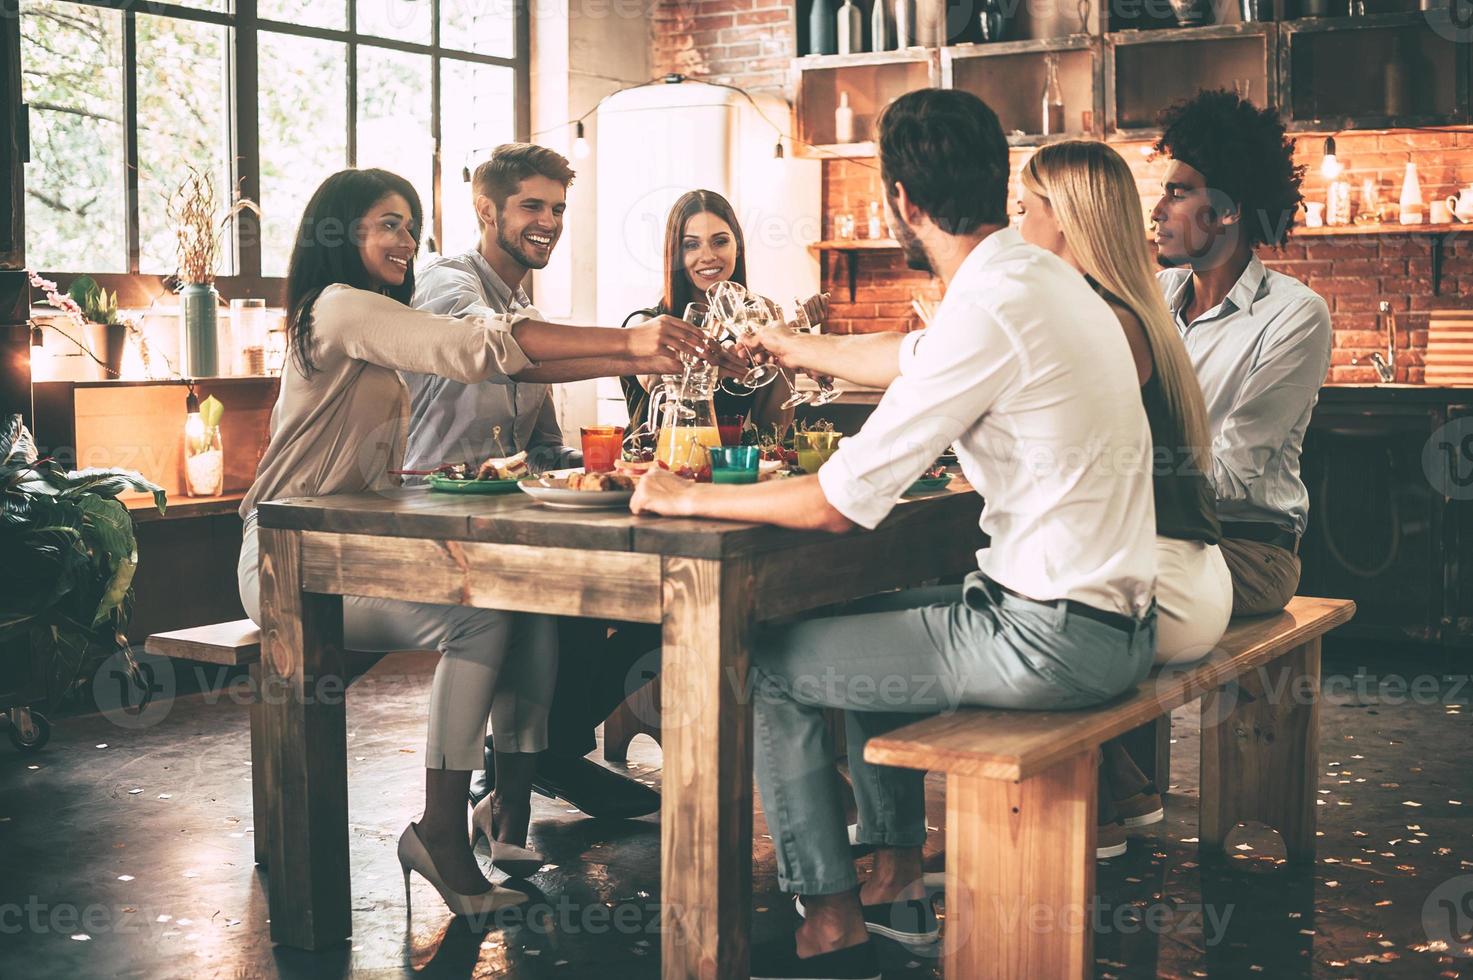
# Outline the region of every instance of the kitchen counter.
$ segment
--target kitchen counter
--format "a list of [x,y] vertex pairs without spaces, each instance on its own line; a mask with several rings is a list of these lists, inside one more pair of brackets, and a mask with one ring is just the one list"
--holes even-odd
[[1401,404],[1445,404],[1451,402],[1473,401],[1473,386],[1456,386],[1405,384],[1339,384],[1323,386],[1320,391],[1320,403],[1341,404],[1370,401]]

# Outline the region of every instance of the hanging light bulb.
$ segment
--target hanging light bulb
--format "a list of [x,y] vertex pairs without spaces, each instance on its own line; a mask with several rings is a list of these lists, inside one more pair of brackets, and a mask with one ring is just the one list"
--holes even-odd
[[189,445],[197,446],[204,441],[205,427],[200,412],[199,400],[192,385],[189,385],[186,401],[186,418],[184,428],[184,434]]
[[779,160],[784,159],[784,149],[781,137],[779,137],[775,143],[774,158]]
[[1331,136],[1326,138],[1324,146],[1324,155],[1321,167],[1322,176],[1328,180],[1334,180],[1340,176],[1343,171],[1343,167],[1337,159],[1335,138]]
[[33,348],[44,348],[44,332],[40,326],[33,324],[30,329],[30,346]]
[[585,132],[584,123],[580,120],[575,123],[575,139],[573,145],[573,154],[576,159],[582,160],[587,158],[590,154],[590,146],[588,141],[585,136]]

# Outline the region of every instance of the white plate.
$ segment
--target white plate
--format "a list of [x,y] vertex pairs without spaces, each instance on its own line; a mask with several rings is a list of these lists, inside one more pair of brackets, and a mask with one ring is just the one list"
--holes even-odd
[[553,508],[575,510],[594,510],[626,507],[633,494],[632,490],[593,491],[571,490],[566,487],[566,476],[549,477],[550,486],[545,486],[534,477],[524,479],[517,484],[521,490],[541,503]]

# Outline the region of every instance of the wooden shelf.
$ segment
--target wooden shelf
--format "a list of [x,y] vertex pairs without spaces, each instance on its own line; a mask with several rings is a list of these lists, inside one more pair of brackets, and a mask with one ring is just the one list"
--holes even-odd
[[817,253],[830,251],[837,252],[882,251],[894,250],[899,248],[899,243],[892,239],[848,239],[828,240],[811,243],[808,248]]
[[1433,295],[1440,295],[1444,256],[1444,245],[1447,236],[1455,235],[1465,230],[1473,230],[1473,225],[1460,223],[1403,225],[1398,224],[1328,225],[1314,228],[1296,227],[1291,232],[1290,238],[1386,237],[1424,237],[1429,240],[1432,288]]
[[843,254],[847,261],[849,299],[851,303],[855,301],[857,289],[857,269],[859,254],[863,252],[887,252],[900,250],[899,243],[892,239],[849,239],[827,240],[810,244],[809,249],[818,255],[827,252]]
[[1294,227],[1290,237],[1394,236],[1398,235],[1427,236],[1450,234],[1461,232],[1473,232],[1473,224],[1464,223],[1405,225],[1399,224],[1358,224],[1334,226],[1308,227]]
[[119,498],[135,521],[139,523],[154,521],[171,520],[231,514],[237,511],[245,494],[237,492],[214,497],[197,497],[171,496],[167,504],[166,513],[162,515],[158,513],[151,496],[127,496]]
[[869,140],[852,143],[811,145],[796,142],[794,152],[799,158],[860,159],[874,158],[877,154],[874,142]]

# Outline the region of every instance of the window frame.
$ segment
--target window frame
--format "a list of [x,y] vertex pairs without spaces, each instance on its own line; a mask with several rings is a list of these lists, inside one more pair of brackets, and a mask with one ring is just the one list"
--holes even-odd
[[[41,274],[65,287],[77,276],[89,275],[105,288],[117,291],[122,307],[148,307],[167,291],[164,277],[140,272],[141,232],[138,172],[137,97],[138,93],[136,16],[138,12],[221,26],[233,32],[227,49],[233,174],[243,197],[260,200],[258,48],[261,33],[291,35],[346,44],[347,166],[357,165],[357,52],[366,46],[431,57],[430,120],[434,149],[429,233],[442,242],[441,212],[443,168],[440,110],[441,64],[448,60],[512,68],[514,75],[514,120],[516,139],[527,140],[530,127],[530,31],[527,0],[511,0],[513,19],[513,53],[511,58],[476,53],[441,45],[441,0],[422,0],[430,4],[431,38],[428,44],[358,33],[356,0],[341,0],[346,6],[346,28],[321,28],[258,17],[258,0],[226,0],[229,11],[214,11],[148,0],[63,0],[67,3],[121,11],[122,19],[127,273],[100,273],[87,270],[43,270]],[[254,215],[244,211],[231,226],[238,272],[213,281],[223,299],[259,297],[273,304],[281,302],[285,278],[263,276],[260,228]]]

